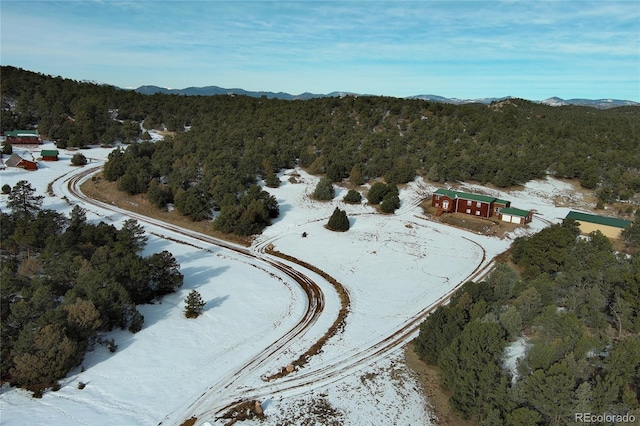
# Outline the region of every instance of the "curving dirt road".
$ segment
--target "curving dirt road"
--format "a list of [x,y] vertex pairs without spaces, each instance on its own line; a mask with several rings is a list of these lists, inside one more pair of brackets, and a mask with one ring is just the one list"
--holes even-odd
[[[307,306],[305,312],[296,325],[262,351],[247,361],[239,368],[230,372],[217,383],[210,387],[179,416],[182,420],[195,417],[202,418],[201,411],[206,411],[205,407],[213,405],[229,405],[228,400],[237,401],[237,394],[236,389],[247,377],[255,377],[264,367],[271,358],[285,351],[294,340],[302,335],[317,322],[325,307],[325,297],[320,286],[301,270],[305,268],[299,263],[295,268],[286,261],[272,259],[269,255],[262,252],[253,253],[243,247],[167,223],[163,222],[98,201],[88,197],[80,191],[80,184],[90,176],[100,170],[101,165],[84,170],[66,179],[67,189],[72,196],[84,203],[125,215],[142,223],[147,223],[164,229],[180,236],[189,237],[241,255],[249,258],[254,266],[265,264],[284,274],[299,284],[307,298]],[[314,343],[312,348],[317,354],[326,338]],[[348,312],[348,298],[343,300],[342,312]],[[295,365],[300,367],[305,363],[300,359]],[[170,238],[171,240],[188,244],[175,238]],[[343,322],[344,318],[335,320]]]
[[[493,269],[495,261],[486,259],[486,251],[478,244],[483,254],[482,260],[466,278],[435,302],[406,320],[387,335],[365,347],[355,348],[318,366],[301,369],[290,375],[275,375],[253,387],[242,387],[244,383],[260,374],[274,357],[284,352],[294,340],[304,334],[318,319],[323,312],[325,301],[324,295],[320,287],[309,275],[319,276],[330,284],[340,295],[340,290],[325,273],[297,259],[271,251],[264,245],[251,250],[209,236],[185,229],[131,212],[89,198],[79,191],[79,184],[101,168],[96,166],[66,179],[70,194],[82,201],[162,228],[184,238],[195,239],[247,257],[251,262],[286,275],[299,284],[307,296],[309,302],[305,313],[298,323],[265,349],[246,361],[242,366],[230,372],[203,392],[200,397],[188,406],[168,414],[162,424],[201,424],[220,418],[233,407],[250,400],[265,400],[276,394],[296,395],[305,393],[350,375],[403,346],[414,338],[426,316],[449,299],[456,290],[469,280],[479,281]],[[331,328],[308,352],[312,355],[321,350],[323,344],[343,327],[349,308],[349,297],[345,290],[346,297],[341,297],[341,309]],[[303,354],[299,359],[298,368],[306,358]],[[416,206],[419,202],[414,200],[411,204]]]

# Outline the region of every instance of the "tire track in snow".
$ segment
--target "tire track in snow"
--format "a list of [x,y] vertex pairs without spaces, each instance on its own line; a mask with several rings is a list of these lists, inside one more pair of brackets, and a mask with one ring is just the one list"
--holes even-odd
[[[174,414],[178,416],[183,420],[201,416],[201,412],[217,400],[231,397],[236,400],[236,388],[245,380],[250,377],[255,377],[271,358],[284,352],[296,338],[300,337],[310,329],[317,321],[324,310],[325,298],[320,286],[304,273],[285,263],[271,258],[263,254],[254,254],[247,249],[221,240],[132,212],[89,198],[80,191],[79,186],[92,174],[100,170],[102,166],[96,166],[74,175],[67,179],[67,188],[72,195],[83,202],[133,218],[141,222],[169,230],[183,236],[202,241],[251,259],[255,262],[265,263],[291,278],[298,283],[306,295],[308,300],[305,312],[297,324],[265,349],[236,369],[231,371],[215,384],[203,392],[198,399],[189,406],[184,413],[178,414],[174,412],[165,417],[166,421]],[[209,249],[198,247],[204,250]]]
[[[323,363],[320,367],[301,370],[272,382],[266,382],[254,387],[242,387],[243,380],[253,377],[266,365],[270,358],[284,352],[288,342],[301,334],[293,330],[278,340],[266,350],[249,360],[245,365],[230,372],[216,384],[206,390],[181,415],[174,412],[165,417],[165,421],[177,424],[192,419],[198,424],[203,424],[210,420],[219,419],[225,412],[243,402],[254,399],[263,400],[274,397],[274,395],[291,396],[302,394],[339,380],[353,374],[401,347],[415,338],[421,324],[427,316],[441,305],[447,302],[460,287],[470,280],[481,280],[495,267],[495,259],[486,260],[486,250],[477,242],[470,240],[482,250],[482,258],[473,271],[448,292],[394,329],[385,337],[365,347],[355,348],[348,353]],[[178,232],[190,232],[168,224],[106,205],[107,208],[140,220]],[[252,256],[248,249],[233,246],[228,243],[198,234],[198,238],[217,246],[235,251],[248,256]],[[304,281],[295,268],[287,266],[286,271]],[[266,239],[257,250],[264,250],[267,244],[279,237]],[[262,255],[258,254],[253,256],[268,263],[274,262]],[[398,213],[405,214],[410,213],[410,208],[403,209]],[[94,200],[83,198],[87,202],[95,204]],[[414,200],[410,207],[414,207],[419,204]]]

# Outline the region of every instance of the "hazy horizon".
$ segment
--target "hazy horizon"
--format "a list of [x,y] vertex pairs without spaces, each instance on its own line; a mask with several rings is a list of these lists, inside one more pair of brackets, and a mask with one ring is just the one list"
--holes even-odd
[[511,96],[533,100],[552,98],[619,99],[640,102],[640,8],[636,1],[591,2],[578,0],[529,2],[495,1],[326,1],[322,2],[282,1],[23,1],[5,0],[0,3],[1,64],[76,80],[90,80],[125,88],[147,85],[178,89],[211,86],[293,94],[344,92],[401,97],[430,94],[451,98],[470,99]]

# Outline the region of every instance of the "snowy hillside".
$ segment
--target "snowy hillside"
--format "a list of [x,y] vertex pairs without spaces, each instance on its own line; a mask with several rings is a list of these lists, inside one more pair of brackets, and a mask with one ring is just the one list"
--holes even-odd
[[[346,189],[337,189],[334,201],[322,203],[309,198],[319,178],[298,170],[281,172],[282,185],[275,189],[265,188],[278,199],[281,215],[248,249],[222,246],[209,237],[192,232],[163,228],[161,223],[134,216],[145,227],[149,240],[147,253],[168,249],[181,265],[185,286],[158,304],[138,307],[145,318],[144,328],[136,334],[118,330],[103,336],[114,339],[119,348],[113,354],[100,345],[86,356],[82,366],[69,373],[58,392],[47,391],[41,399],[33,399],[28,392],[4,386],[0,396],[1,424],[112,425],[178,425],[190,418],[197,418],[196,424],[225,424],[219,415],[235,401],[260,400],[267,420],[259,424],[303,423],[314,418],[356,425],[431,424],[435,422],[412,374],[404,364],[403,346],[415,336],[419,320],[439,301],[467,280],[479,278],[491,268],[493,257],[507,249],[514,236],[531,233],[563,218],[569,208],[553,206],[552,197],[568,197],[578,204],[582,200],[569,184],[554,180],[536,181],[513,193],[492,191],[521,208],[537,209],[533,223],[504,238],[482,236],[434,222],[424,216],[418,203],[435,189],[418,178],[400,191],[401,207],[394,215],[380,215],[372,206],[342,204]],[[72,177],[104,162],[110,150],[96,147],[82,152],[92,161],[82,169],[68,164],[73,152],[61,150],[60,162],[38,162],[39,170],[32,172],[9,168],[0,172],[0,186],[27,179],[45,199],[43,207],[69,213],[73,204],[81,202],[89,220],[119,224],[129,216],[126,212],[77,200],[67,185]],[[280,379],[264,380],[294,361],[325,333],[338,316],[342,303],[333,285],[316,272],[268,254],[267,247],[294,257],[325,272],[345,287],[350,299],[344,326],[306,364]],[[323,296],[317,316],[295,334],[290,334],[306,316],[310,302],[298,282],[283,267],[316,282]],[[186,320],[183,313],[185,295],[196,288],[207,302],[204,315],[195,320]],[[347,211],[352,229],[344,233],[331,232],[323,227],[336,205]],[[7,195],[0,195],[0,209],[6,209]],[[38,155],[43,146],[26,154]],[[240,424],[258,424],[251,420]]]

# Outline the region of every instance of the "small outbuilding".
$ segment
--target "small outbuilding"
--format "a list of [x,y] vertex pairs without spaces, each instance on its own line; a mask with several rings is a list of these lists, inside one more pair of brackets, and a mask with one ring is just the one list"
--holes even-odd
[[42,160],[47,161],[58,161],[59,151],[55,149],[51,150],[51,149],[47,150],[42,150],[41,153]]
[[585,235],[595,231],[599,231],[606,236],[613,239],[620,237],[622,231],[631,226],[632,222],[628,220],[578,212],[570,211],[566,217],[568,219],[572,219],[576,221],[580,228],[580,232]]
[[533,213],[529,210],[530,211],[509,207],[505,207],[500,209],[498,214],[500,219],[505,222],[521,224],[526,224],[531,222]]
[[27,160],[14,153],[7,159],[5,163],[7,167],[11,167],[22,168],[26,170],[37,170],[37,163],[34,161]]

